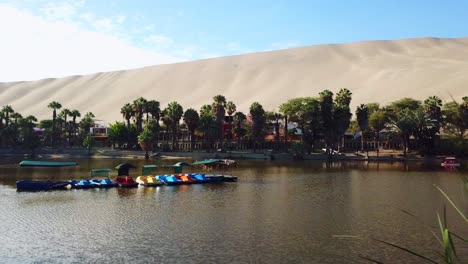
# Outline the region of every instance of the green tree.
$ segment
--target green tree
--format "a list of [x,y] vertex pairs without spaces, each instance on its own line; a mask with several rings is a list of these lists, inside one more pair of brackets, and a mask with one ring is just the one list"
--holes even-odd
[[266,113],[267,121],[271,123],[270,124],[274,126],[274,130],[275,146],[275,150],[279,150],[280,130],[280,121],[283,117],[280,113],[274,112],[268,112]]
[[255,153],[257,145],[258,144],[263,141],[265,124],[266,122],[265,112],[261,104],[257,102],[255,102],[249,107],[251,118],[252,116],[252,130],[253,148]]
[[200,114],[201,118],[203,116],[213,115],[212,110],[212,106],[208,104],[206,104],[202,106],[200,110]]
[[325,146],[327,154],[331,157],[332,142],[335,137],[334,125],[333,112],[333,94],[330,90],[325,90],[320,93],[319,102],[320,102],[321,126],[322,133],[325,140]]
[[[386,128],[388,121],[389,123],[387,112],[383,110],[377,110],[372,113],[369,117],[369,125],[372,130],[375,134],[376,136],[377,144],[379,144],[380,136],[380,131],[381,131],[385,128]],[[379,148],[377,148],[377,156],[379,156]]]
[[290,121],[297,122],[298,125],[302,132],[302,149],[306,146],[309,153],[310,153],[315,144],[314,143],[315,139],[317,136],[320,125],[320,105],[319,101],[315,98],[311,97],[303,97],[301,98],[296,98],[288,100],[288,101],[280,106],[280,111],[284,113],[289,116]]
[[462,153],[466,148],[466,132],[468,128],[468,97],[463,97],[461,104],[455,101],[449,102],[443,105],[442,112],[442,118],[444,130],[447,134],[447,136],[455,140],[455,143],[461,147]]
[[14,112],[13,108],[9,105],[6,105],[2,107],[2,111],[4,114],[5,123],[5,127],[8,127],[10,122],[10,114],[14,113]]
[[190,108],[186,110],[184,114],[183,119],[185,123],[186,124],[190,134],[190,142],[191,142],[190,146],[190,150],[193,151],[195,142],[195,131],[197,128],[199,124],[200,120],[200,118],[196,110]]
[[368,128],[369,124],[369,110],[367,106],[363,104],[362,104],[356,108],[356,116],[358,125],[360,130],[361,144],[361,151],[365,150],[364,149],[364,140],[365,142],[364,135],[364,130],[365,132]]
[[337,149],[340,149],[341,142],[347,129],[349,128],[350,122],[352,115],[350,108],[351,97],[352,93],[347,89],[343,88],[336,94],[335,101],[333,107],[333,119],[334,134],[336,138],[334,139],[337,143]]
[[22,118],[22,115],[21,114],[17,112],[13,112],[12,114],[11,112],[10,118],[14,119],[13,120],[13,123],[16,124],[18,124],[18,120]]
[[40,140],[39,136],[35,133],[34,128],[37,121],[36,117],[35,117],[31,115],[19,120],[20,134],[21,141],[23,146],[31,151],[31,157],[35,157],[35,151],[40,145]]
[[121,109],[120,113],[121,113],[123,117],[126,121],[127,127],[127,143],[130,144],[130,124],[130,120],[134,114],[134,110],[131,104],[130,103],[126,103]]
[[403,154],[405,157],[408,150],[409,139],[414,130],[417,125],[417,121],[415,113],[409,108],[403,108],[398,114],[396,119],[390,118],[389,125],[391,131],[397,135],[402,139],[403,147]]
[[145,152],[145,159],[149,159],[149,155],[148,153],[151,148],[152,150],[152,145],[154,137],[154,135],[151,129],[147,128],[146,129],[146,125],[142,132],[138,135],[138,143]]
[[95,117],[93,113],[91,112],[87,112],[82,119],[79,124],[82,134],[81,138],[84,140],[90,133],[90,128],[94,126],[94,119]]
[[128,139],[129,132],[127,127],[124,122],[118,122],[118,121],[113,124],[110,124],[109,129],[109,138],[115,148],[115,144],[118,144],[120,148]]
[[[59,115],[63,118],[63,122],[64,126],[62,133],[63,133],[63,137],[66,141],[66,139],[70,140],[69,136],[70,134],[70,127],[67,120],[68,116],[71,116],[71,112],[69,109],[65,108],[63,108]],[[66,143],[65,141],[64,144]]]
[[210,151],[218,134],[219,129],[213,115],[205,113],[205,114],[200,116],[199,124],[197,130],[197,131],[203,138],[204,144],[207,151]]
[[135,114],[137,129],[138,132],[142,131],[142,127],[143,115],[146,108],[147,101],[145,98],[141,97],[140,97],[135,100],[134,100],[132,104],[133,112]]
[[160,107],[160,102],[155,100],[149,100],[147,103],[147,109],[149,114],[151,114],[152,118],[159,122],[161,112]]
[[235,131],[237,140],[238,147],[240,147],[241,142],[241,138],[246,135],[246,131],[242,126],[242,124],[245,122],[246,118],[245,114],[241,112],[236,112],[233,117],[233,118],[236,123],[236,127]]
[[226,111],[226,98],[221,95],[217,95],[213,97],[214,101],[212,105],[212,111],[218,126],[218,130],[219,132],[218,137],[220,141],[222,150],[223,148],[224,134],[223,127],[224,119]]
[[81,117],[81,113],[77,110],[75,109],[70,111],[70,115],[72,118],[72,128],[69,130],[71,130],[73,135],[72,136],[72,141],[70,142],[74,143],[78,140],[76,139],[78,134],[78,128],[76,120],[79,117]]
[[57,134],[56,127],[56,121],[57,115],[56,110],[61,108],[62,106],[59,102],[53,101],[52,102],[48,104],[48,108],[49,108],[53,109],[52,130],[52,146],[55,146],[55,142]]
[[423,146],[426,146],[427,150],[430,154],[434,154],[435,149],[439,136],[442,118],[442,113],[441,109],[442,105],[442,101],[439,97],[435,96],[429,96],[424,102],[424,108],[425,114],[429,120],[428,120],[431,124],[431,126],[426,128],[427,136],[423,142]]
[[229,145],[232,139],[232,120],[233,122],[232,115],[237,111],[236,106],[232,101],[228,101],[226,104],[226,111],[229,117],[228,119],[229,129],[229,136],[228,134],[229,143]]
[[166,109],[166,117],[171,121],[172,133],[172,150],[176,150],[176,139],[177,135],[178,127],[180,120],[183,115],[184,112],[182,106],[178,103],[174,101],[170,103]]
[[92,134],[90,133],[88,133],[85,137],[83,141],[83,145],[87,148],[88,153],[88,157],[91,153],[92,148],[95,146],[95,140]]

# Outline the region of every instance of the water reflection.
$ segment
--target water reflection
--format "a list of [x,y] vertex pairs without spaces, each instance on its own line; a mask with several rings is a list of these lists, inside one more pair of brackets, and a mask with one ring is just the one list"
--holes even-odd
[[[0,167],[0,197],[2,205],[0,217],[0,259],[6,263],[54,262],[97,262],[102,263],[141,262],[174,262],[217,263],[222,262],[297,263],[361,263],[360,255],[371,256],[384,262],[418,262],[402,252],[375,244],[370,237],[376,237],[407,246],[425,255],[434,256],[432,235],[419,223],[399,210],[408,210],[432,225],[437,224],[435,215],[447,201],[432,186],[436,184],[448,192],[456,203],[467,209],[467,197],[456,174],[445,172],[435,165],[409,163],[405,165],[398,163],[335,163],[283,161],[240,161],[237,167],[227,173],[239,176],[239,182],[222,184],[78,190],[32,193],[16,193],[14,184],[17,179],[54,179],[87,178],[91,168],[107,168],[114,167],[125,160],[80,160],[80,166],[74,168],[52,169],[33,169],[4,164]],[[464,224],[453,210],[447,210],[451,226],[460,236],[468,237]],[[139,168],[146,163],[140,160],[131,160]],[[468,252],[461,247],[459,254],[467,256]],[[142,171],[132,170],[132,176],[136,176]]]

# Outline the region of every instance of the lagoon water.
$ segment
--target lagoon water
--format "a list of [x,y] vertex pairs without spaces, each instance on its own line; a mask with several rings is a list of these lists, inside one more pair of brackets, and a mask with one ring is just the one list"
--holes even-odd
[[[435,164],[383,164],[302,162],[284,161],[239,161],[238,166],[227,172],[239,177],[239,182],[235,183],[148,188],[75,190],[31,193],[17,193],[14,181],[22,179],[73,179],[86,178],[91,168],[109,168],[128,160],[108,159],[79,160],[80,166],[69,168],[19,168],[16,160],[1,159],[0,167],[0,263],[366,263],[365,257],[389,263],[418,263],[422,260],[373,239],[379,239],[400,245],[432,258],[438,258],[432,249],[438,249],[437,241],[426,227],[437,225],[436,212],[442,213],[444,204],[447,204],[448,226],[459,235],[468,238],[466,226],[433,185],[439,185],[466,213],[468,198],[459,175],[467,172],[446,172]],[[467,245],[459,244],[459,254],[467,260],[468,254]],[[146,162],[141,160],[129,160],[140,168]],[[400,210],[409,211],[419,218],[414,218]],[[169,164],[170,160],[155,162]],[[140,171],[133,171],[132,175],[137,176]]]

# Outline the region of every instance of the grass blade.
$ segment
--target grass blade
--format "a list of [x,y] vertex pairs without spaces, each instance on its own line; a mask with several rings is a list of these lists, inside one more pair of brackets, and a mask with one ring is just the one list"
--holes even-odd
[[399,249],[411,254],[427,261],[433,263],[438,264],[438,263],[430,259],[415,252],[406,248],[402,247],[392,243],[377,239],[373,239],[377,241],[388,245]]
[[370,258],[365,256],[359,255],[360,258],[367,260],[374,263],[380,264],[384,264],[384,263]]
[[453,202],[449,197],[441,188],[434,184],[434,185],[445,197],[449,202],[461,216],[466,223],[468,223],[468,219],[467,218],[463,213]]

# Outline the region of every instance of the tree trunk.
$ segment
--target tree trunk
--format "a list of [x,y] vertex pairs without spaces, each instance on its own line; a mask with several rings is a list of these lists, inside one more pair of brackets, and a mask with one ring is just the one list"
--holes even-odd
[[241,122],[239,121],[237,125],[237,140],[238,144],[237,148],[240,149],[241,141],[240,133],[242,132],[240,132],[241,128]]
[[284,144],[285,152],[288,152],[288,139],[287,141],[288,134],[288,130],[287,126],[288,126],[287,116],[285,114],[284,120],[285,119],[284,136]]
[[380,135],[379,134],[381,133],[377,132],[376,138],[377,140],[377,159],[379,156],[379,145]]
[[191,152],[193,152],[195,141],[195,137],[193,128],[190,132],[190,148]]
[[361,143],[361,151],[364,151],[364,134],[362,130],[360,131]]

